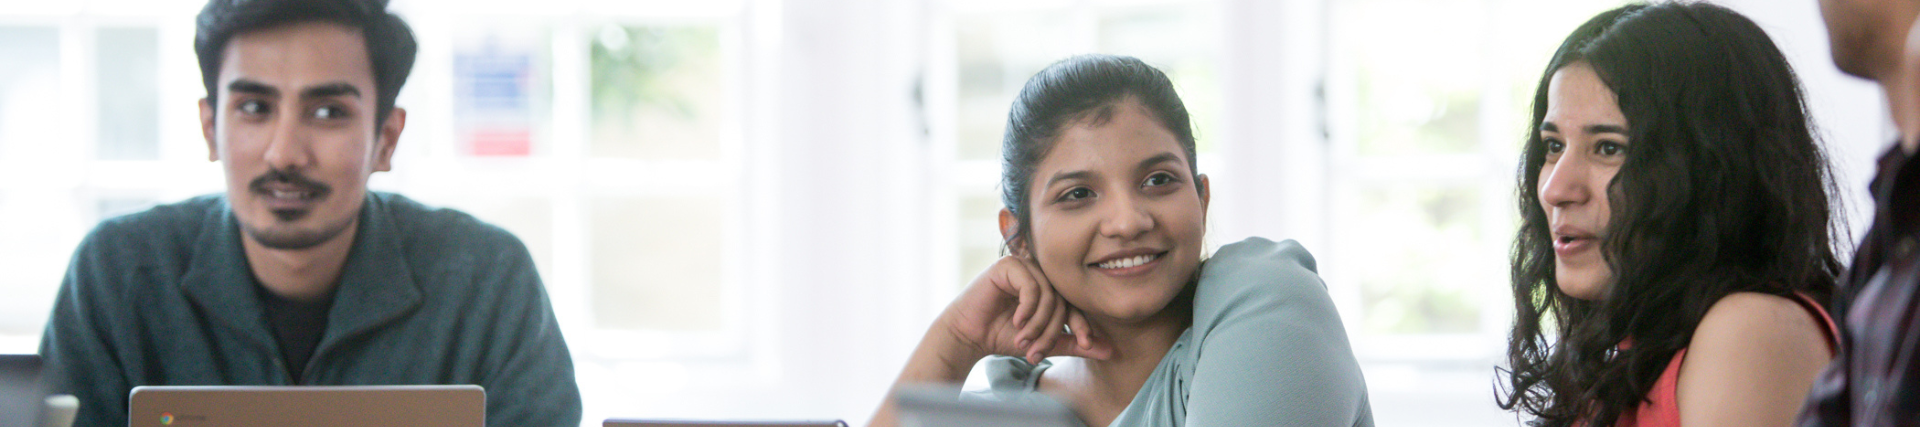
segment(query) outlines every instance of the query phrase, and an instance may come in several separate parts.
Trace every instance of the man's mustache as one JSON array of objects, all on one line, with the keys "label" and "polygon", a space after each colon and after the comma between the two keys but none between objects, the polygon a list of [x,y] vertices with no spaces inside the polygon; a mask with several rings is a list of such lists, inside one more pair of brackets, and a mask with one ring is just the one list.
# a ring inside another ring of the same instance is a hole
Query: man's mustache
[{"label": "man's mustache", "polygon": [[266,193],[272,191],[266,187],[268,184],[279,183],[290,185],[311,193],[316,197],[325,195],[331,191],[330,186],[304,176],[298,173],[274,169],[252,180],[249,185],[250,190],[259,193]]}]

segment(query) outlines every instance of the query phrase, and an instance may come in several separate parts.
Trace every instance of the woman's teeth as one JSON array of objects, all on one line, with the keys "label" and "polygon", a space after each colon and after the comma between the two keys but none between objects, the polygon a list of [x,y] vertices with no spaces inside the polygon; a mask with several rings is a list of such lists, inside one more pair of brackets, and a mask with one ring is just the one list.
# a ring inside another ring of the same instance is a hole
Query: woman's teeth
[{"label": "woman's teeth", "polygon": [[1112,260],[1098,264],[1098,268],[1109,269],[1117,269],[1134,267],[1151,261],[1159,256],[1155,254],[1150,254]]}]

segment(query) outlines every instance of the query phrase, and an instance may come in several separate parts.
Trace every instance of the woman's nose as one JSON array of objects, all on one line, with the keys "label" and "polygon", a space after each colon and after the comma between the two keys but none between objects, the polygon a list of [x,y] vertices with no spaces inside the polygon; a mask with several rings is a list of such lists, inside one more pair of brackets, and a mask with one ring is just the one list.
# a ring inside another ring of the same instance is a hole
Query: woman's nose
[{"label": "woman's nose", "polygon": [[1587,181],[1587,168],[1585,164],[1573,156],[1566,156],[1561,161],[1543,166],[1539,194],[1542,204],[1549,207],[1561,207],[1585,203],[1592,196]]},{"label": "woman's nose", "polygon": [[1124,240],[1133,239],[1155,228],[1155,220],[1139,198],[1128,196],[1109,198],[1110,204],[1105,213],[1099,231],[1104,236]]}]

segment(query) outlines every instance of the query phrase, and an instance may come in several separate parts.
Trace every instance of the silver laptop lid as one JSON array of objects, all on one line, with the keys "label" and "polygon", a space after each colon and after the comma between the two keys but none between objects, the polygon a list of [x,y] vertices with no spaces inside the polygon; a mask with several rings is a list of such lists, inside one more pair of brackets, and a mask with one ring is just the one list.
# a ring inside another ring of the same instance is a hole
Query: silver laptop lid
[{"label": "silver laptop lid", "polygon": [[485,423],[485,392],[477,385],[410,385],[406,386],[143,386],[132,389],[129,417],[131,427],[246,427],[261,426],[306,427],[361,426],[374,427],[483,427]]}]

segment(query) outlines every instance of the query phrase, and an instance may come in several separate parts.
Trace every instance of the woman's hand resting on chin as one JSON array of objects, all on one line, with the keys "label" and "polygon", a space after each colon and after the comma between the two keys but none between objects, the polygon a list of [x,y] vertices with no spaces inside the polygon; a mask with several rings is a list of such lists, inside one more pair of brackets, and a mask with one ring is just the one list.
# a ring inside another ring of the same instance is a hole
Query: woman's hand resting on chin
[{"label": "woman's hand resting on chin", "polygon": [[969,367],[980,358],[990,355],[1006,355],[1024,357],[1031,364],[1050,356],[1073,356],[1104,360],[1112,355],[1112,347],[1098,338],[1083,314],[1059,295],[1036,264],[1023,258],[1005,255],[979,275],[947,308],[936,322],[934,333],[944,328],[958,348],[947,354],[949,363]]},{"label": "woman's hand resting on chin", "polygon": [[[959,384],[979,360],[990,355],[1020,356],[1035,365],[1048,356],[1074,356],[1105,360],[1113,355],[1113,347],[1091,328],[1084,315],[1059,295],[1036,265],[1022,258],[1009,256],[1002,258],[977,277],[943,312],[929,329],[894,385],[930,383]],[[895,402],[890,398],[883,402],[870,424],[875,427],[895,426]]]}]

